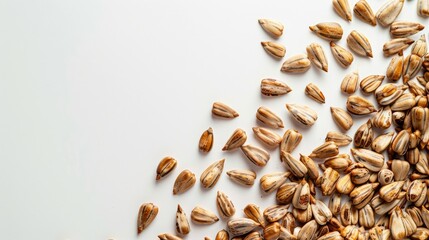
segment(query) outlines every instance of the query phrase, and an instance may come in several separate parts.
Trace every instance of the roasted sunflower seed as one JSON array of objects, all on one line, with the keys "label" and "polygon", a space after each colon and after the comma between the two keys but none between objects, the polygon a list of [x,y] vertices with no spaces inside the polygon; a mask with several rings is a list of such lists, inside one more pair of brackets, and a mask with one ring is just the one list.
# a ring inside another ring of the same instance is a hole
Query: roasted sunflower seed
[{"label": "roasted sunflower seed", "polygon": [[325,97],[321,90],[314,84],[313,83],[309,83],[306,87],[305,90],[305,94],[317,102],[321,103],[325,103]]},{"label": "roasted sunflower seed", "polygon": [[275,20],[267,19],[259,19],[258,21],[261,26],[267,33],[276,38],[280,37],[282,35],[284,27],[283,26],[281,23]]},{"label": "roasted sunflower seed", "polygon": [[346,68],[347,67],[351,65],[354,59],[352,53],[340,46],[331,41],[330,43],[331,51],[334,57],[341,66]]},{"label": "roasted sunflower seed", "polygon": [[140,206],[138,217],[137,228],[138,235],[139,234],[149,226],[153,221],[157,215],[159,210],[157,206],[156,206],[152,203],[145,203]]},{"label": "roasted sunflower seed", "polygon": [[261,82],[261,92],[263,95],[270,96],[277,96],[286,94],[292,91],[292,89],[285,83],[274,79],[270,79],[268,78],[266,79],[262,79]]},{"label": "roasted sunflower seed", "polygon": [[161,179],[170,173],[176,167],[177,163],[177,161],[172,157],[168,157],[170,156],[163,158],[158,165],[157,169],[156,173],[157,172],[156,180],[160,180]]}]

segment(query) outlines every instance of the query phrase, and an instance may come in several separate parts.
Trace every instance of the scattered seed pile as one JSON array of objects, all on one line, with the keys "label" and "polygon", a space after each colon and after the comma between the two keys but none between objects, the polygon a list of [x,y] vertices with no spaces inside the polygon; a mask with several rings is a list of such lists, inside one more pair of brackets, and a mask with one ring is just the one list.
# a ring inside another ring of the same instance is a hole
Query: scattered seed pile
[{"label": "scattered seed pile", "polygon": [[[227,224],[227,230],[218,231],[215,240],[242,239],[246,240],[267,239],[331,240],[348,239],[354,240],[421,239],[429,239],[429,195],[428,191],[429,179],[429,110],[428,105],[429,81],[429,59],[425,34],[415,41],[409,37],[424,29],[423,25],[415,22],[395,21],[403,8],[404,0],[389,0],[374,14],[368,2],[360,0],[354,5],[353,11],[359,19],[373,26],[378,24],[389,28],[392,39],[383,45],[384,56],[392,56],[385,75],[371,75],[359,80],[359,72],[352,72],[345,76],[340,86],[341,91],[348,95],[346,109],[331,107],[332,119],[345,132],[353,126],[353,115],[365,115],[370,119],[356,130],[353,138],[342,132],[330,131],[326,137],[326,141],[307,155],[301,154],[298,160],[291,154],[302,140],[302,134],[290,128],[281,136],[271,130],[284,127],[282,119],[269,109],[261,106],[257,111],[256,118],[268,128],[254,126],[253,131],[256,137],[266,145],[279,148],[281,161],[288,171],[266,174],[260,178],[260,188],[267,193],[275,192],[277,204],[267,208],[262,212],[255,204],[248,204],[244,209],[245,218],[234,218],[235,208],[229,197],[219,190],[216,200],[219,216],[230,219]],[[347,49],[334,43],[343,37],[343,30],[340,24],[332,22],[322,22],[308,28],[318,36],[329,41],[332,54],[339,64],[346,68],[353,63],[353,54],[371,58],[373,54],[370,42],[362,33],[353,30],[347,37]],[[312,42],[306,49],[307,54],[295,55],[284,61],[280,71],[288,73],[305,73],[312,65],[323,71],[328,71],[328,63],[321,45]],[[246,144],[247,136],[244,130],[236,129],[223,147],[223,152],[240,148],[250,162],[262,168],[270,160],[270,154],[262,148]],[[317,113],[309,107],[299,104],[286,104],[286,108],[296,121],[307,126],[313,125],[318,119]],[[224,158],[210,165],[200,176],[201,185],[205,188],[212,188],[218,181],[223,171],[224,163]],[[273,79],[262,79],[261,84],[261,93],[270,97],[288,94],[292,90],[286,83]],[[140,209],[138,219],[138,233],[142,232],[156,217],[159,209],[152,203],[144,203]],[[184,170],[177,176],[173,189],[173,194],[184,193],[196,184],[196,175],[189,170]],[[220,220],[216,214],[200,207],[195,207],[189,216],[196,224],[211,224]],[[247,170],[231,170],[226,173],[232,180],[244,185],[254,185],[257,173]],[[258,24],[275,39],[283,34],[283,25],[276,20],[260,19]],[[232,108],[223,103],[215,102],[212,107],[212,115],[223,118],[235,118],[240,115]],[[166,157],[158,164],[156,180],[160,180],[172,172],[177,163],[173,157]],[[186,215],[179,204],[176,215],[176,231],[181,236],[190,233],[190,226]],[[347,0],[333,0],[333,9],[348,22],[352,20],[351,8]],[[262,47],[275,58],[285,57],[285,47],[275,42],[262,42]],[[213,131],[211,127],[201,134],[199,149],[204,152],[210,152],[213,144]],[[320,103],[325,103],[325,96],[315,84],[309,83],[304,92],[310,98]],[[418,15],[429,18],[429,0],[417,0]],[[378,105],[376,106],[365,98],[353,94],[357,91],[358,83],[361,90],[367,94],[374,94]],[[160,240],[178,240],[183,238],[168,233],[158,235]],[[351,150],[351,155],[339,152],[339,147],[348,145],[353,141],[354,146]],[[330,197],[328,205],[316,197],[316,188],[320,189],[322,195]],[[374,137],[374,128],[385,130],[383,134]],[[402,53],[411,46],[409,53],[405,58]],[[388,131],[394,123],[395,131]],[[386,77],[390,81],[382,83]]]}]

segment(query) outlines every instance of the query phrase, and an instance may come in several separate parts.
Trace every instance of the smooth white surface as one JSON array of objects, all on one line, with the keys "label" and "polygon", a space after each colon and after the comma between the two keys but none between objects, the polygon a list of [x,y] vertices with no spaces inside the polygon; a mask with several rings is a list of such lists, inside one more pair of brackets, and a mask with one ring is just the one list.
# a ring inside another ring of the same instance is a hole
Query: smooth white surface
[{"label": "smooth white surface", "polygon": [[[234,129],[240,126],[249,134],[248,143],[262,146],[250,129],[257,124],[254,113],[259,106],[267,106],[281,116],[286,128],[298,128],[305,137],[293,154],[308,153],[323,142],[327,131],[339,129],[331,119],[329,106],[345,107],[346,97],[339,92],[339,84],[345,74],[358,68],[361,78],[371,74],[384,74],[390,59],[382,56],[382,46],[389,38],[388,29],[373,27],[355,18],[349,24],[334,13],[330,0],[318,1],[187,1],[87,0],[63,1],[46,0],[26,1],[3,0],[0,4],[0,107],[0,158],[2,162],[0,178],[1,199],[0,210],[0,231],[3,239],[52,239],[89,240],[114,238],[118,240],[153,239],[161,232],[175,232],[175,215],[177,204],[181,204],[189,217],[192,207],[199,205],[217,213],[215,202],[216,190],[222,190],[233,200],[237,211],[236,216],[241,216],[243,207],[250,202],[257,203],[263,209],[275,202],[275,194],[262,197],[258,182],[251,189],[234,184],[224,173],[216,186],[210,190],[203,190],[198,182],[190,191],[178,196],[171,195],[174,179],[182,169],[191,169],[198,177],[210,163],[226,157],[225,172],[232,169],[249,168],[256,170],[259,178],[264,174],[284,170],[279,160],[277,150],[271,150],[272,158],[266,168],[258,168],[251,165],[240,151],[224,153],[219,151]],[[374,59],[357,57],[349,69],[342,69],[332,57],[328,43],[309,31],[308,26],[325,21],[337,21],[344,27],[344,35],[339,44],[345,47],[347,34],[354,28],[366,35],[372,43]],[[307,73],[298,76],[279,72],[282,62],[269,57],[260,46],[260,40],[283,43],[287,49],[286,58],[304,52],[307,45],[315,41],[323,46],[329,62],[329,74],[312,67]],[[319,119],[313,127],[304,129],[287,114],[285,103],[304,103],[318,111]],[[137,209],[143,202],[153,202],[161,208],[158,217],[139,237],[136,233]],[[289,95],[274,98],[262,97],[259,90],[260,80],[267,77],[285,81],[293,90]],[[155,183],[155,169],[160,159],[169,154],[178,160],[178,168],[164,180]],[[213,101],[223,101],[240,112],[240,117],[232,120],[213,119],[210,110]],[[281,39],[274,40],[261,29],[257,22],[259,18],[277,19],[286,26]],[[197,226],[191,222],[191,234],[185,239],[202,239],[205,235],[214,239],[216,232],[226,226],[226,221],[222,220],[212,226]],[[210,126],[214,129],[215,145],[208,155],[198,153],[197,146],[200,134]],[[310,81],[319,86],[326,95],[326,104],[318,104],[305,96],[304,89]],[[416,1],[407,1],[398,19],[428,23],[416,14]],[[367,118],[356,118],[355,126],[347,133],[352,134]],[[369,1],[375,12],[385,1]]]}]

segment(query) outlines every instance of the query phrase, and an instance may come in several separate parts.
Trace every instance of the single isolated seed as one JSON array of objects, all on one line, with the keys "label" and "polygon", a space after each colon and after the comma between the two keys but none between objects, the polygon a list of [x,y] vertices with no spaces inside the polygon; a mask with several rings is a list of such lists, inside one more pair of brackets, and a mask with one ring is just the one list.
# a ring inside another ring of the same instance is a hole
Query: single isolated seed
[{"label": "single isolated seed", "polygon": [[157,206],[156,206],[152,203],[145,203],[140,206],[138,217],[137,228],[138,235],[150,225],[157,215],[159,210]]},{"label": "single isolated seed", "polygon": [[283,72],[290,73],[303,73],[307,71],[308,71],[311,66],[311,62],[308,58],[306,54],[298,54],[296,55],[291,57],[286,60],[283,64],[281,68],[282,73]]},{"label": "single isolated seed", "polygon": [[280,37],[282,35],[284,27],[281,23],[275,20],[267,19],[259,19],[258,21],[261,26],[267,33],[276,38]]},{"label": "single isolated seed", "polygon": [[321,90],[314,84],[313,83],[309,83],[306,87],[305,90],[305,94],[317,102],[321,103],[325,103],[325,97]]},{"label": "single isolated seed", "polygon": [[214,138],[213,134],[213,130],[210,126],[210,128],[203,132],[203,133],[200,138],[199,143],[199,149],[203,152],[209,152],[211,149],[213,145]]},{"label": "single isolated seed", "polygon": [[373,26],[376,26],[376,19],[375,14],[374,14],[372,9],[366,0],[359,0],[355,5],[353,10],[356,16],[363,21]]},{"label": "single isolated seed", "polygon": [[397,54],[399,54],[404,50],[409,47],[413,42],[414,44],[414,40],[410,38],[395,38],[397,39],[393,39],[387,42],[383,45],[383,52],[385,56],[389,56]]},{"label": "single isolated seed", "polygon": [[346,68],[351,65],[354,59],[354,58],[351,52],[350,52],[344,48],[336,44],[332,41],[330,43],[331,51],[334,57],[337,61],[342,67]]},{"label": "single isolated seed", "polygon": [[403,6],[404,0],[387,0],[380,8],[376,13],[376,17],[379,23],[384,27],[386,27],[390,25],[394,22],[401,11]]},{"label": "single isolated seed", "polygon": [[172,157],[166,156],[168,157],[163,158],[158,165],[156,172],[157,173],[156,180],[159,180],[163,178],[171,172],[176,167],[177,163],[177,161]]},{"label": "single isolated seed", "polygon": [[218,117],[225,118],[235,118],[239,116],[239,114],[233,109],[225,104],[224,104],[220,102],[214,102],[212,108],[212,114]]},{"label": "single isolated seed", "polygon": [[295,120],[307,126],[312,126],[316,121],[318,117],[316,112],[307,106],[303,105],[295,104],[286,104],[286,107]]},{"label": "single isolated seed", "polygon": [[252,129],[256,137],[262,142],[267,145],[271,147],[275,147],[279,146],[280,142],[282,141],[282,137],[276,133],[266,128],[258,127],[253,127]]},{"label": "single isolated seed", "polygon": [[335,145],[339,146],[345,146],[349,145],[352,141],[352,138],[346,134],[335,131],[332,131],[328,132],[326,137],[325,139],[326,143],[327,141],[331,141],[335,143]]},{"label": "single isolated seed", "polygon": [[364,93],[369,94],[374,92],[381,84],[385,77],[384,75],[370,75],[361,80],[360,85],[361,88]]},{"label": "single isolated seed", "polygon": [[253,185],[256,178],[256,174],[254,171],[248,170],[230,170],[232,171],[228,171],[227,174],[232,180],[242,185],[248,186],[252,186]]},{"label": "single isolated seed", "polygon": [[417,33],[425,28],[422,24],[416,22],[400,21],[394,21],[390,27],[390,34],[395,38],[400,38],[407,37],[413,35]]},{"label": "single isolated seed", "polygon": [[225,159],[222,159],[212,164],[201,174],[200,181],[203,187],[206,188],[211,188],[216,184],[220,177],[222,173],[224,165]]},{"label": "single isolated seed", "polygon": [[333,118],[335,123],[344,130],[346,131],[350,129],[351,128],[353,124],[353,120],[350,114],[346,111],[340,108],[336,107],[331,107],[330,110],[331,110],[331,114]]},{"label": "single isolated seed", "polygon": [[189,234],[190,230],[190,226],[185,213],[181,207],[182,206],[178,205],[176,215],[176,229],[177,233],[184,235],[185,235]]},{"label": "single isolated seed", "polygon": [[354,30],[348,35],[347,40],[347,44],[351,50],[352,50],[359,55],[364,56],[366,56],[372,58],[373,56],[371,45],[368,39],[362,34]]},{"label": "single isolated seed", "polygon": [[221,217],[226,218],[232,217],[235,213],[235,209],[234,205],[227,195],[224,193],[220,191],[218,191],[216,201],[218,210]]},{"label": "single isolated seed", "polygon": [[232,150],[237,149],[243,145],[246,141],[247,140],[247,136],[245,131],[239,128],[237,129],[236,129],[227,141],[223,148],[222,147],[222,151],[228,151]]},{"label": "single isolated seed", "polygon": [[195,174],[188,170],[183,170],[178,176],[175,181],[173,189],[173,193],[174,195],[183,193],[188,190],[195,184],[196,180]]},{"label": "single isolated seed", "polygon": [[220,220],[219,219],[213,212],[212,212],[201,207],[198,206],[194,208],[191,213],[191,219],[194,223],[207,225],[212,224]]},{"label": "single isolated seed", "polygon": [[261,44],[264,49],[267,53],[275,58],[280,58],[284,57],[286,52],[286,48],[282,45],[274,42],[261,42]]},{"label": "single isolated seed", "polygon": [[286,83],[273,79],[268,78],[266,79],[262,79],[261,84],[261,93],[266,96],[275,96],[284,95],[292,91],[292,90]]},{"label": "single isolated seed", "polygon": [[312,43],[306,48],[308,59],[318,68],[326,72],[328,72],[328,63],[325,54],[321,45],[316,43]]},{"label": "single isolated seed", "polygon": [[266,151],[264,149],[251,145],[245,145],[240,147],[241,149],[248,159],[250,161],[257,166],[262,167],[266,165],[270,158],[270,154]]},{"label": "single isolated seed", "polygon": [[313,26],[309,26],[310,30],[320,37],[329,41],[337,41],[341,39],[343,34],[343,30],[340,24],[333,22],[325,22],[323,23],[319,23]]},{"label": "single isolated seed", "polygon": [[354,71],[354,72],[348,74],[343,78],[340,89],[341,89],[342,92],[348,94],[352,94],[356,91],[359,77],[358,71]]},{"label": "single isolated seed", "polygon": [[256,117],[257,119],[268,126],[275,128],[283,128],[284,126],[283,122],[280,117],[273,112],[269,109],[265,107],[261,107],[257,109]]},{"label": "single isolated seed", "polygon": [[361,97],[356,95],[353,95],[348,97],[346,105],[348,111],[353,114],[358,115],[366,115],[372,113],[376,111],[374,105],[364,98]]},{"label": "single isolated seed", "polygon": [[352,18],[350,6],[348,2],[348,0],[333,0],[332,3],[333,3],[333,7],[336,13],[345,20],[348,21],[352,21]]},{"label": "single isolated seed", "polygon": [[233,235],[235,236],[238,235],[244,235],[250,232],[254,229],[259,226],[259,224],[251,219],[247,218],[239,218],[235,219],[229,220],[227,224],[229,232]]},{"label": "single isolated seed", "polygon": [[397,81],[401,78],[402,74],[402,73],[404,58],[402,54],[402,52],[401,52],[397,55],[396,55],[392,58],[386,71],[386,76],[389,80],[393,81]]},{"label": "single isolated seed", "polygon": [[283,136],[282,140],[280,144],[280,150],[283,151],[291,153],[294,149],[298,146],[302,139],[302,134],[296,130],[292,129],[287,129],[289,130],[286,130]]}]

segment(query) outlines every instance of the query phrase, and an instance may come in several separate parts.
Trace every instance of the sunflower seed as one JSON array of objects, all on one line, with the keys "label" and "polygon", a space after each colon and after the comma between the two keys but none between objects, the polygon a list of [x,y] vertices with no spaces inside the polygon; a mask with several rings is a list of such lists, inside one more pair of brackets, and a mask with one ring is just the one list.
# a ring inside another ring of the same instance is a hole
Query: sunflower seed
[{"label": "sunflower seed", "polygon": [[260,182],[261,189],[265,192],[268,193],[272,192],[278,189],[287,179],[287,178],[290,174],[290,172],[275,172],[273,173],[267,174],[261,177]]},{"label": "sunflower seed", "polygon": [[286,205],[273,205],[269,207],[264,210],[263,214],[266,220],[271,223],[273,222],[277,222],[278,221],[284,217],[288,211],[289,206],[288,204]]},{"label": "sunflower seed", "polygon": [[406,232],[404,224],[402,220],[402,212],[398,205],[392,213],[390,217],[390,225],[391,237],[396,240],[403,239],[406,237]]},{"label": "sunflower seed", "polygon": [[352,138],[346,134],[335,131],[329,131],[326,136],[325,141],[332,141],[338,146],[346,146],[350,144],[352,140]]},{"label": "sunflower seed", "polygon": [[351,175],[349,174],[347,174],[342,177],[339,178],[336,184],[336,189],[339,193],[344,194],[348,194],[353,190],[355,186],[351,180]]},{"label": "sunflower seed", "polygon": [[258,206],[254,204],[248,204],[243,210],[246,216],[250,219],[259,224],[259,225],[264,227],[265,225],[265,220]]},{"label": "sunflower seed", "polygon": [[383,85],[376,89],[375,94],[377,102],[381,105],[386,106],[384,105],[389,105],[396,101],[403,93],[405,89],[407,89],[408,88],[404,85],[397,85],[392,83],[388,83]]},{"label": "sunflower seed", "polygon": [[371,45],[367,37],[360,33],[355,30],[354,30],[348,35],[347,40],[347,44],[349,48],[359,55],[364,56],[370,57],[371,58],[373,57]]},{"label": "sunflower seed", "polygon": [[401,95],[391,106],[392,111],[404,111],[408,110],[412,108],[416,105],[415,95],[411,93],[405,93]]},{"label": "sunflower seed", "polygon": [[413,35],[417,33],[425,28],[425,26],[421,24],[416,22],[400,21],[394,21],[390,27],[390,34],[395,38],[407,37]]},{"label": "sunflower seed", "polygon": [[180,205],[178,205],[176,215],[176,229],[177,233],[184,235],[187,235],[190,231],[190,226],[188,221],[186,215]]},{"label": "sunflower seed", "polygon": [[177,161],[172,157],[168,157],[170,156],[163,158],[158,165],[156,172],[157,173],[156,180],[159,180],[163,178],[170,173],[176,167],[177,163]]},{"label": "sunflower seed", "polygon": [[282,45],[274,42],[261,42],[261,44],[264,49],[267,53],[275,58],[280,58],[284,57],[286,52],[286,48]]},{"label": "sunflower seed", "polygon": [[281,160],[282,162],[291,173],[297,177],[301,178],[305,176],[307,172],[307,169],[305,165],[300,161],[294,158],[290,153],[283,151],[281,151]]},{"label": "sunflower seed", "polygon": [[316,43],[312,43],[306,48],[308,59],[318,68],[326,72],[328,72],[328,63],[325,54],[321,45]]},{"label": "sunflower seed", "polygon": [[411,207],[413,208],[407,208],[406,211],[408,213],[415,223],[417,227],[419,227],[423,226],[424,222],[423,221],[422,214],[420,209],[416,207]]},{"label": "sunflower seed", "polygon": [[226,230],[222,230],[218,232],[216,236],[215,240],[229,240],[229,234]]},{"label": "sunflower seed", "polygon": [[401,190],[403,185],[404,185],[404,181],[396,181],[398,182],[393,182],[384,186],[381,187],[379,191],[380,197],[387,202],[390,202],[397,198]]},{"label": "sunflower seed", "polygon": [[325,196],[331,195],[335,189],[336,185],[337,182],[340,177],[340,174],[336,171],[329,167],[328,167],[318,179],[317,178],[316,184],[320,185],[321,191],[322,189],[322,194]]},{"label": "sunflower seed", "polygon": [[348,0],[333,0],[332,3],[333,3],[333,7],[336,13],[342,18],[347,21],[351,21],[352,19],[352,17],[349,2],[348,4]]},{"label": "sunflower seed", "polygon": [[349,194],[350,198],[357,209],[360,209],[370,202],[374,194],[374,189],[378,187],[379,183],[369,183],[354,188],[354,190]]},{"label": "sunflower seed", "polygon": [[383,186],[390,184],[394,179],[394,174],[391,170],[387,169],[382,169],[378,174],[378,182]]},{"label": "sunflower seed", "polygon": [[311,220],[313,216],[312,213],[311,207],[306,207],[308,208],[303,210],[294,207],[292,210],[293,215],[297,221],[301,223],[305,223]]},{"label": "sunflower seed", "polygon": [[333,141],[328,141],[315,148],[309,156],[311,158],[327,158],[332,157],[338,155],[339,152],[338,147]]},{"label": "sunflower seed", "polygon": [[311,207],[313,214],[313,216],[316,221],[319,225],[326,225],[328,221],[332,218],[332,214],[330,210],[327,205],[323,202],[312,197],[311,198]]},{"label": "sunflower seed", "polygon": [[279,146],[280,142],[282,141],[282,137],[276,133],[268,129],[260,127],[253,127],[252,129],[255,134],[255,136],[265,144],[271,147],[274,147]]},{"label": "sunflower seed", "polygon": [[236,149],[240,147],[246,142],[247,138],[246,132],[243,130],[239,128],[235,130],[227,141],[223,148],[222,147],[222,151],[228,151]]},{"label": "sunflower seed", "polygon": [[203,133],[200,138],[199,143],[199,149],[203,152],[209,152],[211,149],[213,145],[213,130],[210,126],[210,128],[203,132]]},{"label": "sunflower seed", "polygon": [[261,235],[258,231],[254,231],[250,233],[246,235],[246,237],[242,240],[263,240],[262,236]]},{"label": "sunflower seed", "polygon": [[283,122],[279,116],[278,116],[273,112],[267,108],[265,107],[259,107],[256,114],[256,118],[263,123],[273,128],[283,128],[284,126]]},{"label": "sunflower seed", "polygon": [[359,127],[355,133],[354,138],[354,144],[356,147],[367,148],[372,145],[371,144],[373,139],[373,135],[372,126],[371,120],[368,120],[368,121]]},{"label": "sunflower seed", "polygon": [[354,71],[354,72],[348,74],[343,78],[340,89],[343,93],[350,94],[354,93],[356,91],[358,82],[359,74],[358,76],[358,71]]},{"label": "sunflower seed", "polygon": [[200,181],[203,187],[206,188],[211,188],[216,184],[220,177],[222,173],[224,165],[225,159],[222,159],[212,164],[201,174]]},{"label": "sunflower seed", "polygon": [[277,96],[286,94],[292,91],[292,90],[286,83],[273,79],[268,78],[266,79],[262,79],[261,82],[261,92],[263,95],[270,96]]},{"label": "sunflower seed", "polygon": [[379,23],[384,27],[391,25],[395,20],[400,13],[402,9],[404,0],[389,0],[383,4],[377,12],[376,17]]},{"label": "sunflower seed", "polygon": [[331,110],[331,114],[336,124],[344,130],[346,131],[350,129],[351,128],[353,124],[353,120],[349,113],[342,109],[337,107],[331,107],[330,110]]},{"label": "sunflower seed", "polygon": [[342,67],[346,68],[350,65],[351,65],[354,59],[352,53],[340,46],[331,41],[330,43],[331,51],[334,57],[337,61]]},{"label": "sunflower seed", "polygon": [[275,20],[267,19],[259,19],[258,21],[261,26],[267,33],[276,38],[280,37],[282,35],[284,27],[283,26],[281,23]]},{"label": "sunflower seed", "polygon": [[351,165],[352,161],[350,160],[350,156],[347,154],[340,154],[333,157],[326,158],[323,164],[324,168],[326,168],[330,167],[338,171],[343,171],[345,170]]},{"label": "sunflower seed", "polygon": [[360,85],[360,87],[364,93],[369,94],[374,92],[381,84],[385,77],[384,75],[370,75],[361,80]]},{"label": "sunflower seed", "polygon": [[282,204],[288,204],[292,202],[292,199],[297,187],[298,183],[294,182],[288,182],[283,184],[277,189],[276,196],[277,203]]},{"label": "sunflower seed", "polygon": [[303,73],[307,71],[311,66],[311,62],[308,58],[306,54],[297,54],[287,59],[283,64],[281,68],[282,73],[283,72],[290,73]]},{"label": "sunflower seed", "polygon": [[318,117],[316,112],[307,106],[303,105],[295,104],[286,104],[286,108],[287,108],[289,112],[294,118],[296,120],[304,125],[308,126],[312,126],[316,121]]},{"label": "sunflower seed", "polygon": [[191,218],[194,223],[207,225],[212,224],[218,221],[219,221],[219,219],[214,213],[198,206],[194,208],[191,213]]},{"label": "sunflower seed", "polygon": [[292,129],[287,129],[289,130],[286,130],[283,136],[282,140],[280,144],[280,151],[291,152],[298,146],[302,139],[302,134],[300,133],[296,130]]},{"label": "sunflower seed", "polygon": [[330,232],[318,238],[318,240],[342,240],[344,239],[340,234],[338,231],[333,231],[335,232]]},{"label": "sunflower seed", "polygon": [[313,83],[309,83],[306,87],[305,90],[305,94],[317,102],[321,103],[325,103],[325,97],[321,90],[314,84]]},{"label": "sunflower seed", "polygon": [[311,220],[302,227],[297,236],[297,239],[302,240],[312,240],[314,237],[318,228],[318,226],[315,220]]},{"label": "sunflower seed", "polygon": [[243,152],[250,161],[257,166],[262,167],[266,165],[270,158],[270,156],[268,152],[261,148],[251,145],[244,145],[240,147]]},{"label": "sunflower seed", "polygon": [[354,225],[358,223],[358,217],[359,219],[358,211],[352,204],[350,201],[347,201],[341,208],[340,213],[340,217],[342,224],[346,226],[349,225]]},{"label": "sunflower seed", "polygon": [[406,130],[402,130],[395,136],[391,143],[391,149],[395,152],[400,155],[405,155],[406,151],[408,150],[408,146],[410,138],[410,135],[408,131]]},{"label": "sunflower seed", "polygon": [[427,44],[425,34],[423,34],[414,44],[412,47],[411,54],[414,54],[422,58],[426,55],[427,51]]},{"label": "sunflower seed", "polygon": [[356,148],[352,148],[351,151],[353,157],[356,161],[357,162],[361,163],[367,168],[371,171],[377,172],[381,170],[384,164],[384,156],[380,154],[370,150],[360,148],[354,149]]},{"label": "sunflower seed", "polygon": [[404,58],[402,54],[402,52],[401,52],[397,55],[396,55],[392,58],[386,71],[386,76],[389,80],[393,81],[397,81],[401,78],[402,74],[402,73]]},{"label": "sunflower seed", "polygon": [[376,18],[374,14],[372,9],[366,0],[359,0],[355,5],[353,10],[357,17],[361,19],[363,21],[373,26],[376,26]]},{"label": "sunflower seed", "polygon": [[245,218],[239,218],[235,219],[229,220],[227,224],[229,232],[233,235],[242,235],[246,234],[250,232],[254,229],[259,226],[259,224],[251,219]]},{"label": "sunflower seed", "polygon": [[420,240],[429,239],[429,229],[421,227],[417,228],[415,232],[411,235],[411,239],[414,240]]},{"label": "sunflower seed", "polygon": [[415,202],[419,199],[422,193],[424,188],[426,188],[426,184],[424,183],[420,180],[415,180],[411,182],[411,183],[408,187],[406,197],[408,201]]},{"label": "sunflower seed", "polygon": [[365,168],[356,168],[350,171],[350,175],[352,183],[359,185],[366,183],[367,183],[371,175],[369,170]]},{"label": "sunflower seed", "polygon": [[195,184],[196,180],[195,174],[188,170],[184,170],[178,175],[175,181],[173,188],[173,193],[174,195],[183,193],[191,188]]},{"label": "sunflower seed", "polygon": [[328,206],[333,215],[338,215],[340,213],[341,207],[341,194],[339,193],[335,193],[333,194],[332,194],[329,200],[329,202]]},{"label": "sunflower seed", "polygon": [[248,170],[230,170],[232,171],[228,171],[227,174],[232,180],[240,184],[247,186],[251,186],[253,185],[256,178],[256,174],[254,171]]},{"label": "sunflower seed", "polygon": [[316,165],[312,159],[310,157],[300,154],[300,161],[305,165],[307,169],[307,173],[310,178],[314,180],[316,180],[319,176],[319,171]]},{"label": "sunflower seed", "polygon": [[383,45],[383,51],[385,56],[389,56],[397,54],[404,50],[408,47],[413,43],[414,43],[414,40],[409,38],[395,38],[397,39],[393,39],[387,42]]},{"label": "sunflower seed", "polygon": [[156,206],[152,203],[145,203],[140,206],[138,215],[137,230],[138,234],[139,234],[149,226],[153,221],[157,215],[159,210],[157,206]]},{"label": "sunflower seed", "polygon": [[389,229],[385,229],[381,227],[374,227],[369,230],[369,235],[371,240],[389,240],[390,238],[390,233]]},{"label": "sunflower seed", "polygon": [[221,217],[226,218],[232,217],[235,213],[235,209],[234,205],[227,195],[224,193],[218,190],[216,200],[218,210]]},{"label": "sunflower seed", "polygon": [[424,17],[428,17],[429,15],[429,1],[427,0],[418,0],[417,7],[417,11],[420,16]]},{"label": "sunflower seed", "polygon": [[366,205],[361,209],[359,211],[359,224],[364,227],[366,228],[370,228],[374,226],[375,222],[375,215],[373,210],[371,206],[370,205]]},{"label": "sunflower seed", "polygon": [[376,112],[374,105],[364,98],[361,97],[356,95],[352,95],[347,98],[347,101],[346,106],[348,111],[353,114],[360,115],[366,115],[371,113]]},{"label": "sunflower seed", "polygon": [[280,231],[281,226],[280,223],[276,222],[270,224],[264,228],[263,233],[264,239],[269,240],[274,240],[279,239],[281,230]]},{"label": "sunflower seed", "polygon": [[304,210],[308,208],[310,200],[310,193],[309,184],[303,179],[298,185],[297,187],[292,201],[294,208]]},{"label": "sunflower seed", "polygon": [[392,122],[392,112],[389,106],[387,106],[380,108],[378,111],[371,120],[372,120],[373,125],[377,128],[383,129],[387,129],[391,126]]},{"label": "sunflower seed", "polygon": [[371,147],[372,145],[372,150],[373,150],[378,153],[380,153],[387,149],[388,147],[389,146],[394,134],[395,133],[391,132],[389,133],[380,135],[376,138],[373,141]]},{"label": "sunflower seed", "polygon": [[214,102],[212,108],[212,114],[218,117],[227,118],[235,118],[239,116],[239,115],[235,110],[223,103],[219,102]]},{"label": "sunflower seed", "polygon": [[341,39],[343,34],[343,30],[340,24],[333,22],[325,22],[323,23],[319,23],[313,26],[309,27],[311,31],[312,31],[317,35],[322,38],[331,41],[337,41]]},{"label": "sunflower seed", "polygon": [[158,235],[158,238],[161,240],[182,240],[182,238],[176,236],[168,233],[166,233]]},{"label": "sunflower seed", "polygon": [[402,71],[403,77],[403,82],[406,83],[411,79],[415,77],[416,75],[420,70],[422,65],[423,59],[417,55],[413,54],[411,54],[406,57],[404,61],[403,72]]}]

